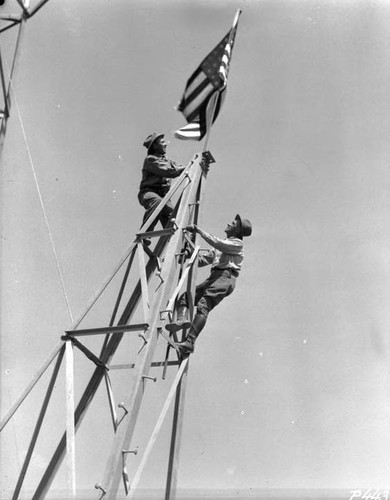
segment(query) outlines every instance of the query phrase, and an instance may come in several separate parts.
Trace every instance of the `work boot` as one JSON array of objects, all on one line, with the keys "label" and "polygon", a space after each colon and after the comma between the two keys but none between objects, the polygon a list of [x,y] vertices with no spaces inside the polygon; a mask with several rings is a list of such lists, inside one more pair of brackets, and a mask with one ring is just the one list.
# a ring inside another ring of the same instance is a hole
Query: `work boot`
[{"label": "work boot", "polygon": [[194,345],[197,338],[204,327],[207,319],[204,315],[197,314],[195,317],[190,330],[186,338],[183,342],[179,342],[175,343],[176,348],[178,349],[179,355],[183,359],[187,357],[194,352]]},{"label": "work boot", "polygon": [[168,324],[164,327],[171,333],[179,331],[183,329],[188,328],[191,326],[191,322],[187,319],[188,308],[185,306],[179,306],[177,312],[177,316],[176,321]]},{"label": "work boot", "polygon": [[194,346],[196,338],[197,338],[196,335],[189,333],[185,340],[186,341],[174,343],[178,351],[180,358],[185,358],[189,356],[190,354],[194,352]]}]

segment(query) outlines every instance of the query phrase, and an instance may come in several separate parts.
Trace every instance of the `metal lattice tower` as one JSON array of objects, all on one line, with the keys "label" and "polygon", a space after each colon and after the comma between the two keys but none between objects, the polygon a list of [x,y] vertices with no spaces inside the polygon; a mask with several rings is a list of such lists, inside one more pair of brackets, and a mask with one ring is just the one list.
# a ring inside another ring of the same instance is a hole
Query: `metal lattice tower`
[{"label": "metal lattice tower", "polygon": [[0,9],[0,43],[1,41],[1,34],[14,28],[17,30],[17,34],[12,53],[12,63],[9,72],[5,71],[2,51],[0,46],[0,77],[1,81],[0,106],[0,151],[1,153],[6,133],[8,120],[10,116],[11,106],[11,93],[12,83],[14,79],[16,70],[19,53],[25,27],[27,20],[34,16],[49,0],[40,0],[31,5],[29,0],[15,0],[19,6],[21,11],[15,14],[4,14],[3,9]]},{"label": "metal lattice tower", "polygon": [[[98,498],[115,499],[122,480],[124,485],[125,494],[131,498],[134,493],[143,469],[170,404],[175,397],[175,402],[166,487],[166,499],[173,498],[176,485],[186,375],[188,368],[188,358],[181,362],[174,347],[175,335],[169,336],[164,328],[165,322],[173,320],[176,298],[181,291],[188,291],[190,298],[190,314],[192,319],[194,307],[193,301],[199,248],[196,243],[196,236],[186,233],[183,228],[198,221],[202,192],[206,177],[203,160],[206,155],[208,163],[213,161],[211,154],[194,157],[163,200],[143,226],[110,277],[77,321],[68,329],[25,391],[7,414],[1,425],[2,430],[51,363],[55,363],[33,434],[14,492],[13,500],[19,499],[19,494],[39,436],[42,424],[64,356],[66,363],[67,414],[66,429],[40,481],[32,498],[37,500],[45,497],[63,460],[67,457],[71,491],[75,494],[75,435],[102,381],[105,381],[114,433],[103,478],[95,487],[99,490]],[[150,379],[157,380],[149,374],[152,367],[161,367],[164,380],[167,367],[173,365],[179,368],[156,424],[137,471],[130,477],[125,463],[132,451],[132,439],[143,397]],[[128,365],[133,371],[133,382],[124,402],[115,401],[109,370],[115,354],[124,336],[138,334],[140,345],[139,351],[133,353]],[[108,284],[121,270],[123,275],[108,325],[91,328],[80,328],[81,323],[103,294]],[[75,408],[74,399],[73,347],[79,349],[96,368]],[[165,204],[175,199],[174,217],[167,228],[147,232],[148,227],[159,214]],[[100,355],[91,351],[78,339],[97,335],[104,337]],[[166,341],[165,359],[155,361],[154,356],[158,339]],[[135,268],[136,278],[129,284],[129,274]],[[157,242],[150,247],[144,243],[145,237]],[[192,258],[185,258],[185,250],[191,248]],[[136,315],[143,317],[143,322],[133,322]],[[119,418],[117,412],[118,405],[123,413]]]},{"label": "metal lattice tower", "polygon": [[[83,313],[63,335],[25,389],[0,422],[0,432],[4,429],[44,374],[53,366],[31,438],[13,493],[12,500],[18,500],[39,440],[44,439],[42,427],[59,376],[61,365],[65,363],[66,393],[66,428],[43,475],[38,480],[33,500],[44,499],[65,457],[68,469],[69,496],[76,495],[76,475],[75,456],[76,434],[102,382],[105,383],[113,431],[111,449],[107,455],[104,475],[95,486],[99,498],[115,499],[122,482],[125,494],[131,499],[136,489],[139,479],[170,405],[174,401],[174,407],[167,475],[165,499],[175,497],[188,359],[181,362],[174,347],[175,335],[168,335],[164,328],[165,323],[174,319],[176,297],[183,291],[187,291],[190,299],[190,318],[194,313],[194,296],[198,251],[196,236],[182,231],[186,225],[198,222],[202,193],[206,178],[206,171],[202,166],[214,161],[209,153],[194,158],[175,182],[167,195],[144,225],[99,291],[93,298]],[[133,452],[132,440],[143,397],[149,383],[158,379],[150,375],[151,368],[161,367],[163,380],[170,365],[178,370],[155,426],[136,472],[129,475],[126,462]],[[14,15],[0,15],[0,34],[15,27],[17,32],[11,67],[7,73],[4,69],[2,54],[0,50],[0,72],[3,101],[0,105],[0,154],[4,143],[11,106],[11,93],[23,31],[26,21],[41,9],[49,0],[41,0],[30,6],[29,1],[17,0],[21,13]],[[116,401],[110,377],[110,366],[123,339],[130,335],[137,336],[140,346],[130,356],[126,368],[132,370],[133,383],[124,402]],[[99,307],[99,301],[115,278],[120,280],[108,324],[91,328],[80,327],[93,308]],[[75,397],[74,348],[78,349],[95,368],[76,406]],[[168,227],[150,233],[147,229],[169,200],[174,204],[174,217]],[[85,345],[83,338],[103,338],[98,355]],[[154,360],[157,342],[166,342],[165,359]],[[185,258],[185,251],[190,247],[192,252],[191,258]],[[146,237],[155,243],[150,247],[144,243]],[[142,321],[134,320],[141,317]]]}]

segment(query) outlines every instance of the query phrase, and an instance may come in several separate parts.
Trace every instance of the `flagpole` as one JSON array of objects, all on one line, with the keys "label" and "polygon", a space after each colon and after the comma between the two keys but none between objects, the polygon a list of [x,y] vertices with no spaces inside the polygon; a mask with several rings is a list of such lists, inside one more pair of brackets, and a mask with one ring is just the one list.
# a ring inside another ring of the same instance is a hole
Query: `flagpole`
[{"label": "flagpole", "polygon": [[203,149],[204,153],[207,149],[208,142],[211,130],[217,102],[218,98],[218,91],[216,91],[214,96],[213,97],[212,111],[210,115],[209,123],[207,125],[207,130],[204,144]]},{"label": "flagpole", "polygon": [[242,12],[242,9],[238,8],[240,9],[237,9],[233,22],[231,30],[230,29],[229,43],[231,42],[233,35],[233,34],[236,30],[238,25],[239,18]]},{"label": "flagpole", "polygon": [[241,14],[242,13],[242,9],[238,8],[240,9],[237,9],[233,23],[233,27],[235,27],[238,23],[239,17]]}]

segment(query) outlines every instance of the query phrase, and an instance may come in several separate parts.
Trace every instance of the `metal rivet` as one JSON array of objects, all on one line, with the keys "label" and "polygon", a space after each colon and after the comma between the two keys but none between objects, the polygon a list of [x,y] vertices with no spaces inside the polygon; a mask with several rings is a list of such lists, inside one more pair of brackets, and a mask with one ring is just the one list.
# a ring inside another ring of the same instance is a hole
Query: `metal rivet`
[{"label": "metal rivet", "polygon": [[142,333],[140,333],[139,332],[138,337],[143,339],[145,344],[149,342],[148,341]]},{"label": "metal rivet", "polygon": [[126,407],[125,407],[123,402],[119,402],[121,403],[118,403],[118,407],[123,409],[126,414],[128,413],[128,411]]},{"label": "metal rivet", "polygon": [[101,485],[97,483],[96,485],[95,483],[95,489],[100,489],[103,493],[104,496],[106,493],[106,489],[105,491]]},{"label": "metal rivet", "polygon": [[137,449],[133,450],[122,450],[122,454],[132,454],[137,455],[138,451]]}]

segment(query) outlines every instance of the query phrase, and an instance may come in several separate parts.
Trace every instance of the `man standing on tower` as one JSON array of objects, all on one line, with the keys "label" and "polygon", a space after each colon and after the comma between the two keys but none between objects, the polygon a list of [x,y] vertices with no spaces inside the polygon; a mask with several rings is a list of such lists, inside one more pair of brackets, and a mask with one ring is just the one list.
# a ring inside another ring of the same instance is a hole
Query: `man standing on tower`
[{"label": "man standing on tower", "polygon": [[184,229],[190,232],[198,232],[203,239],[213,247],[208,253],[198,258],[198,263],[200,267],[211,264],[211,272],[209,277],[202,283],[196,287],[195,297],[196,313],[192,324],[187,320],[188,306],[187,293],[182,294],[178,301],[177,318],[175,322],[166,325],[166,329],[171,332],[175,332],[185,328],[190,328],[185,340],[176,344],[180,356],[184,358],[193,352],[196,339],[205,326],[209,312],[225,298],[233,292],[240,271],[244,256],[243,251],[243,237],[250,236],[252,232],[252,225],[247,219],[243,219],[237,214],[234,220],[225,228],[226,239],[221,239],[206,232],[196,225],[188,226]]},{"label": "man standing on tower", "polygon": [[[143,225],[168,192],[171,184],[171,179],[179,176],[186,167],[166,157],[166,151],[167,143],[164,138],[164,134],[159,134],[153,133],[147,137],[143,144],[147,150],[147,155],[144,161],[142,171],[142,178],[138,195],[138,199],[140,203],[145,209],[142,225]],[[159,220],[164,228],[170,220],[173,209],[172,203],[168,200],[157,218],[149,226],[148,231],[152,231]]]}]

